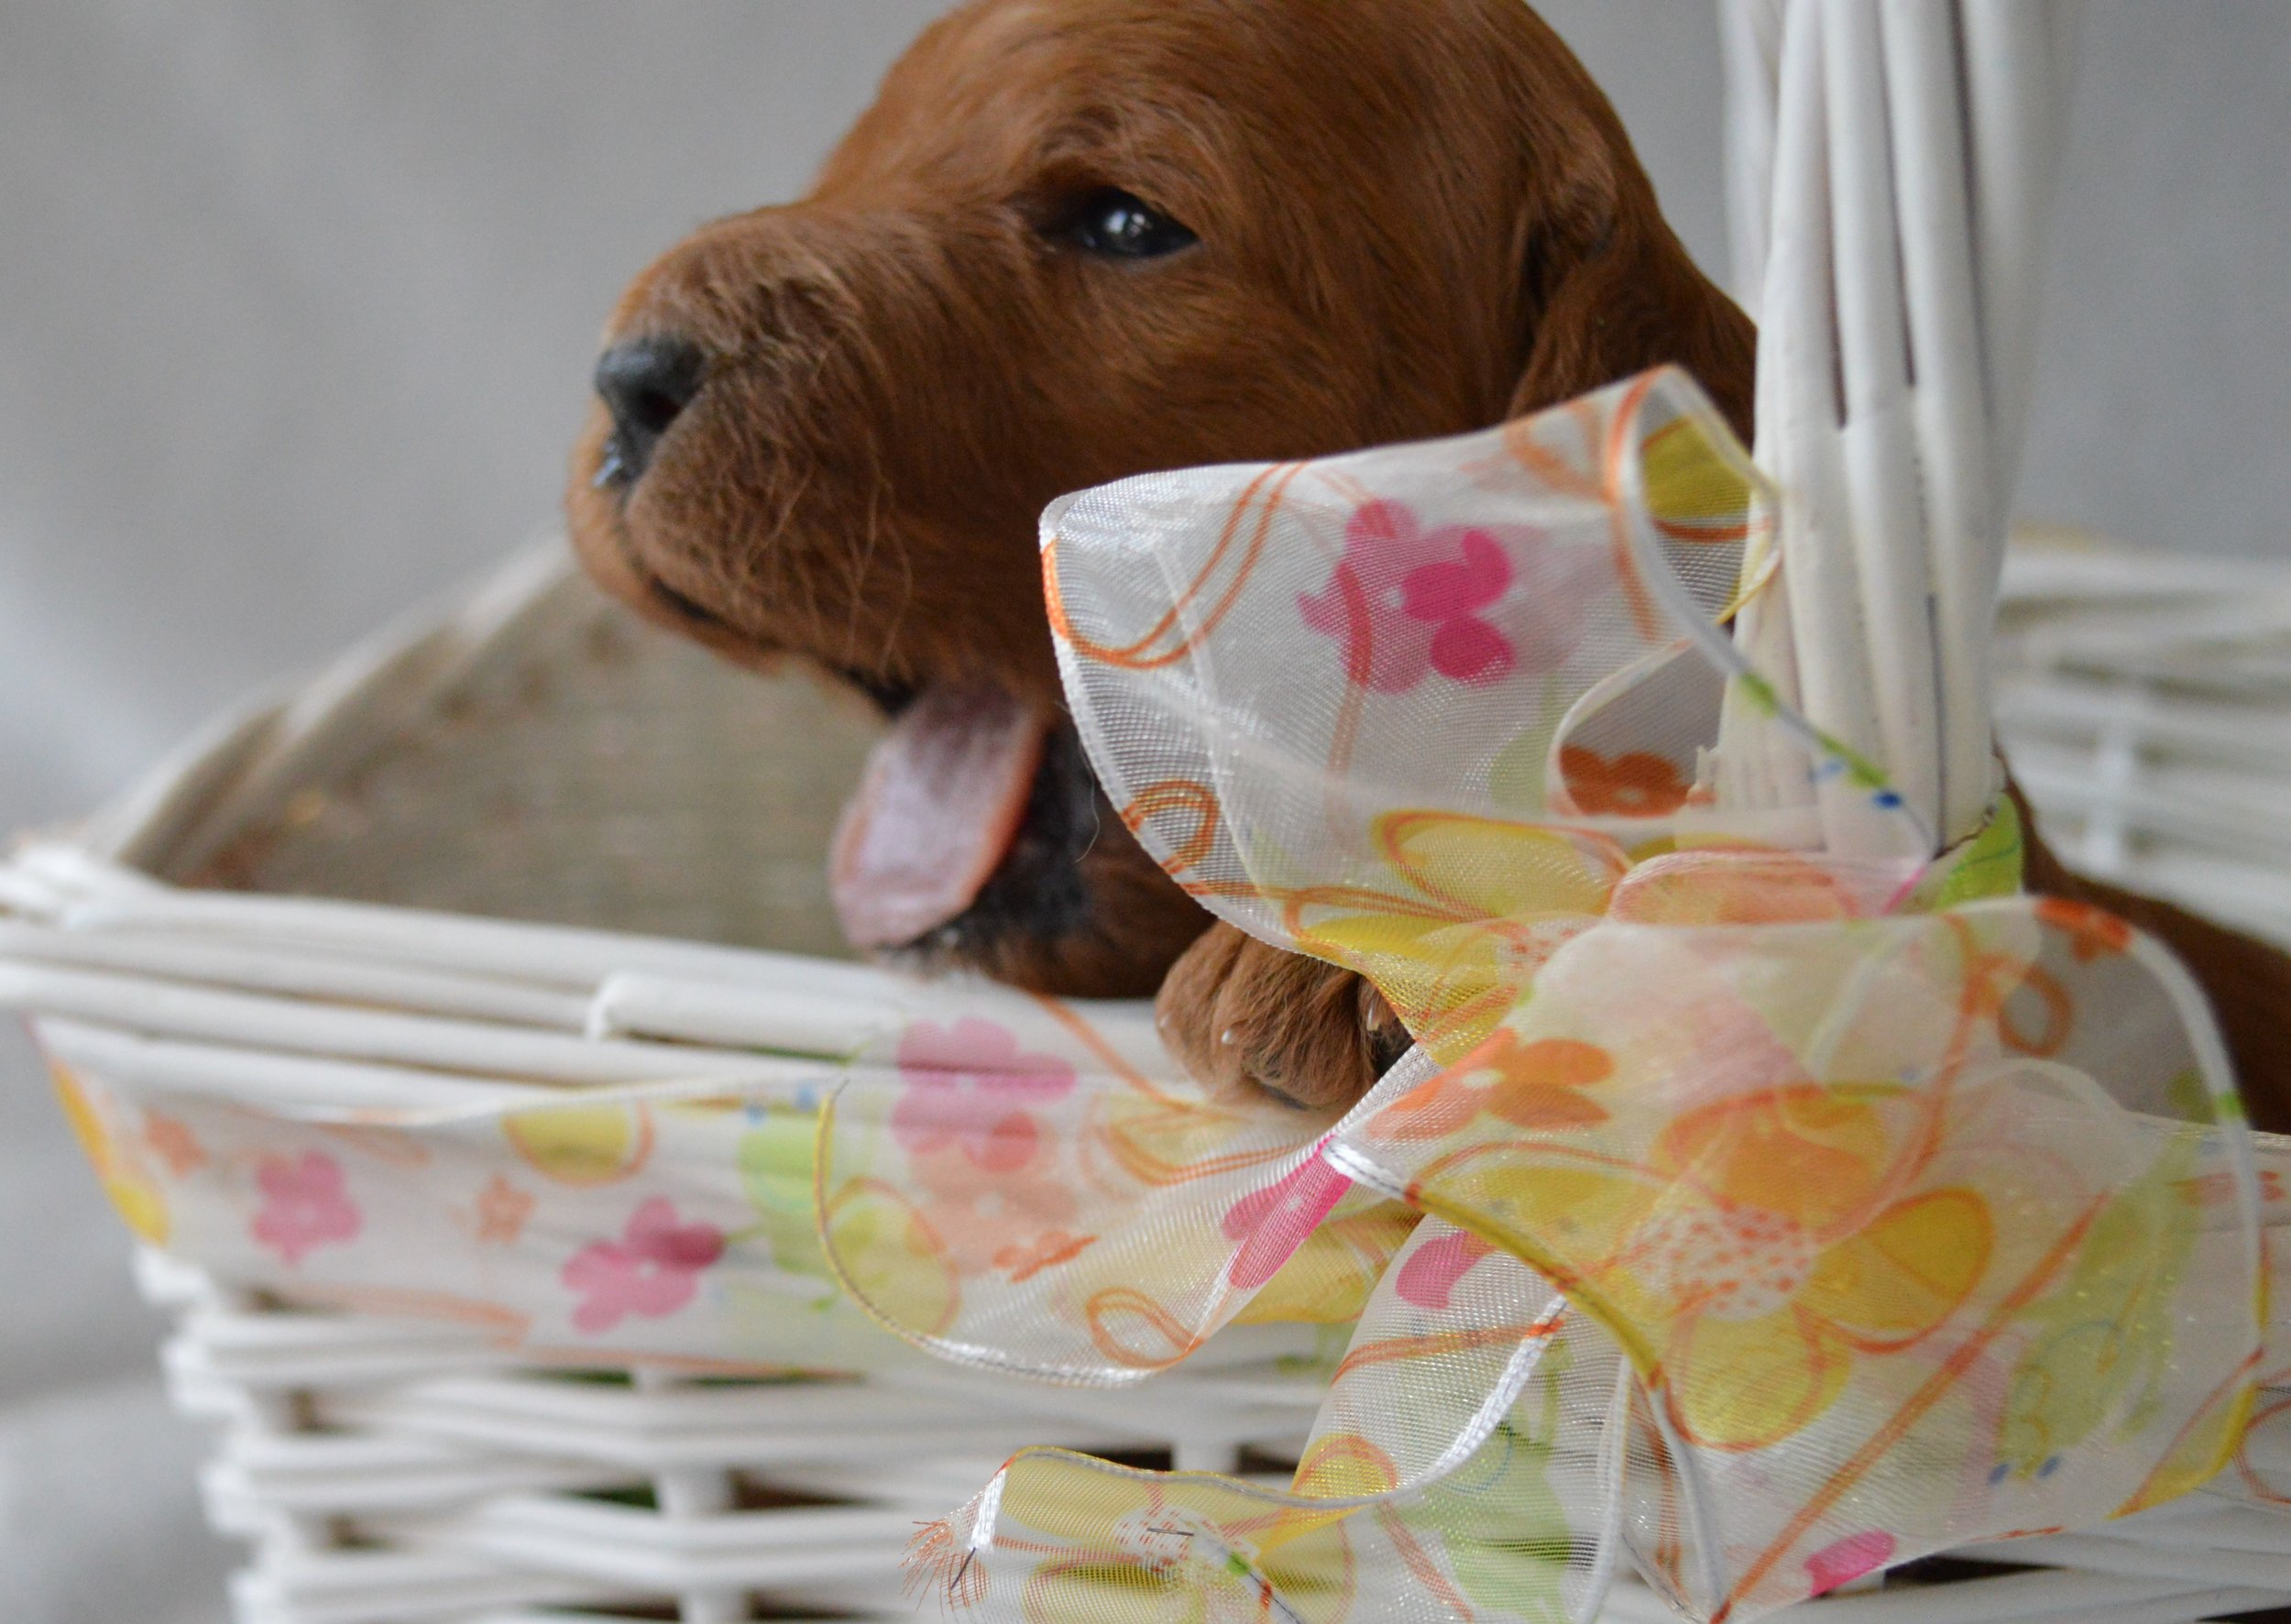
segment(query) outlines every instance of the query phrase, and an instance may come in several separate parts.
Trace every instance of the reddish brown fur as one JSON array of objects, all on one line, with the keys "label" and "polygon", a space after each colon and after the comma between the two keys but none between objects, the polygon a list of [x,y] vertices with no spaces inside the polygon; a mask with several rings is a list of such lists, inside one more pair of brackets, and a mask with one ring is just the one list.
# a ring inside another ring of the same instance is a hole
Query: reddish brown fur
[{"label": "reddish brown fur", "polygon": [[2025,878],[2030,891],[2083,902],[2110,912],[2170,945],[2204,988],[2233,1061],[2251,1117],[2259,1127],[2278,1132],[2291,1131],[2291,1040],[2286,1040],[2286,1025],[2291,1022],[2291,958],[2274,947],[2166,903],[2082,876],[2068,869],[2040,839],[2032,842]]},{"label": "reddish brown fur", "polygon": [[[592,486],[608,427],[600,411],[576,449],[569,507],[576,546],[596,576],[647,612],[748,662],[793,653],[883,685],[981,675],[1048,706],[1059,696],[1036,570],[1036,516],[1057,494],[1142,471],[1208,462],[1294,458],[1485,426],[1667,360],[1688,366],[1747,432],[1754,345],[1748,323],[1695,269],[1666,225],[1616,115],[1577,62],[1519,0],[978,0],[930,28],[899,63],[804,201],[708,225],[639,277],[613,315],[610,335],[680,335],[707,353],[707,380],[627,495]],[[983,943],[970,956],[1004,980],[1071,994],[1161,992],[1165,1027],[1178,1052],[1213,1080],[1271,1081],[1312,1104],[1343,1102],[1364,1088],[1392,1030],[1378,1000],[1346,972],[1271,949],[1207,919],[1108,818],[1080,864],[1092,905],[1083,928]],[[1113,264],[1059,247],[1043,229],[1080,195],[1109,184],[1138,193],[1200,233],[1200,247],[1150,264]],[[2253,1026],[2238,1053],[2255,1076],[2269,1057]],[[2258,978],[2254,1009],[2278,1009],[2281,982]]]}]

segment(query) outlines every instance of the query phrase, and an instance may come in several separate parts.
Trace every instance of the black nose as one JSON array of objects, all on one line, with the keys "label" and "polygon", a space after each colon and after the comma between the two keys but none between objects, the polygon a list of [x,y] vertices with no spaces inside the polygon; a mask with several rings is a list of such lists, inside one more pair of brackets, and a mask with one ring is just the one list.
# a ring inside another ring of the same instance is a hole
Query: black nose
[{"label": "black nose", "polygon": [[594,379],[595,389],[609,411],[614,425],[597,477],[597,484],[632,482],[644,472],[663,434],[698,391],[704,379],[705,359],[696,346],[677,337],[652,335],[624,340],[608,348],[599,358]]}]

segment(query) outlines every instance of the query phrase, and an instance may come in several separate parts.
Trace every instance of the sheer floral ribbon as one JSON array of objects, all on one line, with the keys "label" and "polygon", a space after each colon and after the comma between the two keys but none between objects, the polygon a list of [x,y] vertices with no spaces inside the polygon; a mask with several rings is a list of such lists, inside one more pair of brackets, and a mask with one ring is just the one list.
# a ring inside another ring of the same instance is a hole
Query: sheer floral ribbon
[{"label": "sheer floral ribbon", "polygon": [[[1138,1380],[1250,1313],[1360,1320],[1292,1483],[1133,1471],[1057,1452],[1025,1452],[918,1549],[920,1571],[957,1606],[1033,1619],[1583,1618],[1620,1553],[1692,1617],[1747,1618],[1935,1549],[2121,1516],[2204,1484],[2233,1454],[2251,1410],[2264,1311],[2253,1153],[2203,1000],[2169,956],[2110,916],[2018,894],[2020,836],[2010,805],[1942,860],[1876,772],[1807,727],[1735,650],[1726,623],[1771,577],[1756,476],[1691,381],[1665,370],[1484,433],[1312,462],[1152,475],[1066,499],[1045,515],[1046,575],[1070,705],[1113,804],[1170,873],[1226,920],[1372,978],[1420,1043],[1340,1124],[1214,1104],[1133,1064],[1107,1089],[1053,1088],[1019,1054],[916,1053],[900,1091],[845,1087],[822,1130],[817,1181],[829,1261],[872,1312],[941,1354],[1069,1380]],[[1721,799],[1718,749],[1749,720],[1770,792],[1744,806]],[[1850,861],[1820,850],[1819,800],[1854,797],[1869,839]],[[966,1222],[935,1225],[912,1193],[959,1175],[980,1192]],[[1033,1245],[982,1255],[987,1213]]]}]

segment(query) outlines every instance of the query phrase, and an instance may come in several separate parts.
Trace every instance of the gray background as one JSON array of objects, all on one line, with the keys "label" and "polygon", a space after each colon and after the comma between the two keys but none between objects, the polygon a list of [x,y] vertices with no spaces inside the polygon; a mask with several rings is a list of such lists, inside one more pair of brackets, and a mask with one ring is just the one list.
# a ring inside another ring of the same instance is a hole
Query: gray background
[{"label": "gray background", "polygon": [[[207,713],[272,674],[309,663],[549,525],[597,327],[618,286],[656,250],[709,215],[794,194],[933,0],[757,0],[757,4],[414,3],[358,6],[0,1],[0,828],[70,815],[115,788]],[[2022,509],[2169,548],[2275,552],[2291,497],[2291,5],[2283,0],[2089,0]],[[198,1441],[166,1418],[152,1378],[155,1324],[128,1294],[122,1242],[79,1166],[27,1052],[10,1035],[0,1045],[0,1616],[16,1624],[166,1624],[218,1619],[225,1553],[199,1532],[191,1486]],[[1705,0],[1574,0],[1545,6],[1616,96],[1691,247],[1715,266],[1722,254],[1715,33]]]}]

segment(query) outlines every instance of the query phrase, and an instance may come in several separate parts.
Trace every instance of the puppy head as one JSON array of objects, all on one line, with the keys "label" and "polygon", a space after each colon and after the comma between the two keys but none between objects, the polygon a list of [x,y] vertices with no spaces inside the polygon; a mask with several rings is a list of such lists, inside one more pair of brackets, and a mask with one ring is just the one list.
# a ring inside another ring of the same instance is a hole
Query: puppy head
[{"label": "puppy head", "polygon": [[1058,494],[1143,471],[1216,461],[1292,459],[1483,426],[1666,360],[1686,364],[1739,422],[1748,411],[1749,327],[1696,271],[1661,219],[1617,118],[1576,61],[1518,0],[978,0],[931,28],[899,62],[805,200],[712,224],[640,275],[610,319],[597,408],[575,454],[569,508],[575,546],[595,576],[645,612],[747,662],[797,654],[850,677],[903,719],[845,831],[838,894],[864,946],[911,946],[1047,992],[1144,993],[1209,918],[1147,859],[1096,794],[1060,705],[1037,568],[1036,516]]}]

